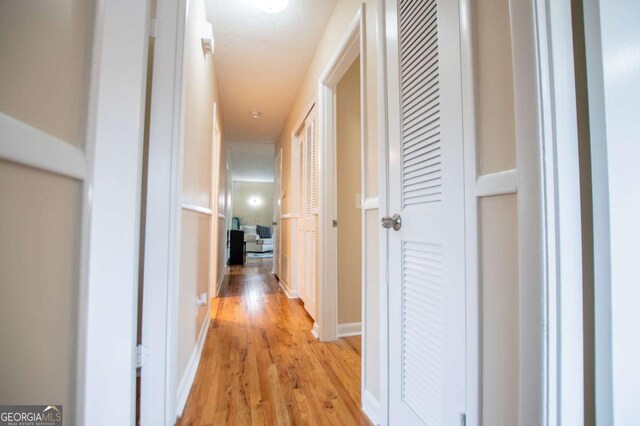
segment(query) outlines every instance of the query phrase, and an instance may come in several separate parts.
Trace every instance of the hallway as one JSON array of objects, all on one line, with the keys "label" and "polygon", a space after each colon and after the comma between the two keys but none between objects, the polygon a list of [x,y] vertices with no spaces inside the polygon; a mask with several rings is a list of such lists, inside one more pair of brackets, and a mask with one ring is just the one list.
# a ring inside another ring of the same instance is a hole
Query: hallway
[{"label": "hallway", "polygon": [[312,321],[298,299],[288,299],[271,273],[272,259],[249,259],[245,267],[231,267],[227,269],[221,297],[212,300],[211,314],[212,318],[198,371],[182,418],[178,421],[177,425],[243,425],[334,424],[341,425],[370,424],[360,409],[360,337],[343,338],[333,343],[320,343],[311,334]]}]

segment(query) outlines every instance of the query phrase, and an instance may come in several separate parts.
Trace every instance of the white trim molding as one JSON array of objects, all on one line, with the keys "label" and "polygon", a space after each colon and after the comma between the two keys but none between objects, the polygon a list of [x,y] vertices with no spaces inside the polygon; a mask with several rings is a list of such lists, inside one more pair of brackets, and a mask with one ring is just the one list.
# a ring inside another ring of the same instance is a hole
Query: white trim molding
[{"label": "white trim molding", "polygon": [[290,287],[287,282],[282,279],[282,278],[278,276],[279,285],[287,297],[287,298],[291,299],[295,299],[299,298],[297,292],[293,290],[290,290],[289,291]]},{"label": "white trim molding", "polygon": [[[376,57],[376,87],[378,95],[376,112],[377,126],[377,156],[378,164],[377,189],[379,202],[378,215],[378,220],[390,214],[389,209],[389,191],[388,124],[388,84],[386,35],[387,29],[387,23],[386,12],[387,2],[379,1],[375,2],[376,28],[376,49],[378,53]],[[384,228],[378,227],[378,264],[379,287],[378,291],[379,303],[378,321],[379,327],[379,342],[378,348],[379,366],[378,424],[388,425],[389,399],[389,379],[388,375],[389,359],[388,345],[389,339],[388,314],[388,286],[389,282],[388,269],[388,234]],[[363,399],[367,393],[362,392]],[[365,323],[365,333],[368,331]]]},{"label": "white trim molding", "polygon": [[380,197],[377,196],[373,197],[369,197],[364,200],[363,204],[363,208],[365,211],[378,209],[379,207],[379,198]]},{"label": "white trim molding", "polygon": [[460,7],[461,76],[462,90],[463,142],[465,217],[465,309],[466,313],[465,326],[465,356],[466,378],[465,423],[471,425],[478,425],[482,423],[481,416],[481,354],[480,356],[482,319],[481,310],[481,294],[479,274],[479,236],[477,156],[477,131],[475,63],[475,39],[476,29],[474,25],[474,7],[481,7],[473,0],[460,0]]},{"label": "white trim molding", "polygon": [[380,425],[380,413],[381,413],[379,401],[367,390],[363,393],[362,402],[362,409],[365,414],[374,425]]},{"label": "white trim molding", "polygon": [[512,169],[499,172],[478,176],[476,182],[476,197],[486,197],[509,194],[513,194],[517,192],[517,169]]},{"label": "white trim molding", "polygon": [[337,334],[338,338],[342,337],[355,336],[361,335],[362,327],[362,322],[356,322],[354,323],[350,323],[338,324],[337,329]]},{"label": "white trim molding", "polygon": [[[81,281],[78,300],[78,337],[79,359],[77,365],[78,382],[76,398],[77,417],[74,423],[95,425],[134,424],[136,416],[136,325],[138,318],[138,282],[143,140],[147,63],[149,2],[103,1],[95,9],[95,16],[90,67],[90,91],[88,103],[86,153],[87,175],[84,187]],[[70,156],[79,170],[81,161],[78,153]],[[97,415],[108,409],[109,416]],[[66,149],[62,144],[56,147]]]},{"label": "white trim molding", "polygon": [[212,210],[208,208],[196,205],[187,204],[183,204],[181,209],[185,210],[202,214],[210,216],[212,215]]},{"label": "white trim molding", "polygon": [[87,165],[85,155],[83,151],[70,143],[63,141],[29,125],[0,112],[0,158],[38,169],[84,181],[87,174]]},{"label": "white trim molding", "polygon": [[224,270],[224,266],[217,280],[215,291],[214,295],[210,296],[211,297],[219,297],[221,293],[222,287],[224,280],[225,275]]},{"label": "white trim molding", "polygon": [[543,321],[544,327],[545,390],[546,420],[549,424],[585,424],[583,392],[576,392],[576,389],[584,389],[583,348],[583,305],[581,204],[576,92],[572,24],[572,12],[569,2],[551,2],[536,0],[536,26],[539,78],[539,117],[543,162],[544,266],[546,273],[543,292],[546,296]]},{"label": "white trim molding", "polygon": [[210,325],[211,317],[207,311],[205,321],[201,328],[199,335],[183,376],[179,384],[177,394],[177,411],[176,415],[179,417],[182,415],[195,378]]},{"label": "white trim molding", "polygon": [[319,339],[319,327],[317,323],[315,322],[314,322],[311,330],[310,331],[313,336],[317,339]]}]

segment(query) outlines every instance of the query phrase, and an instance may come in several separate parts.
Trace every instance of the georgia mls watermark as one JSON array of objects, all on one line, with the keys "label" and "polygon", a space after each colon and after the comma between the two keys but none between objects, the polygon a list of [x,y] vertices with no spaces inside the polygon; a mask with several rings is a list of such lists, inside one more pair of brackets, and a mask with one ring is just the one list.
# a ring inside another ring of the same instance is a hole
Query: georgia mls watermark
[{"label": "georgia mls watermark", "polygon": [[59,426],[63,425],[63,405],[0,405],[0,426]]}]

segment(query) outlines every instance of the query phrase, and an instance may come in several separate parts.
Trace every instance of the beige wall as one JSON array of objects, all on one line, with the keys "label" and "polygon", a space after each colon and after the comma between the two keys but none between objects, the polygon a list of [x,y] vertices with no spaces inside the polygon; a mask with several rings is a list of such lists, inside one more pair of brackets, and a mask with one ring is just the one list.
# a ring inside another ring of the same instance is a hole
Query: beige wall
[{"label": "beige wall", "polygon": [[52,2],[36,0],[6,1],[0,1],[0,111],[56,137],[75,145],[83,145],[86,131],[86,109],[88,102],[88,88],[94,12],[94,2],[83,0],[57,0]]},{"label": "beige wall", "polygon": [[203,0],[195,0],[188,3],[190,7],[186,31],[185,58],[187,62],[186,68],[185,107],[184,115],[185,119],[184,136],[182,191],[183,203],[211,207],[210,201],[211,187],[213,126],[213,105],[218,97],[213,57],[203,53],[200,40],[202,23],[207,21],[205,5]]},{"label": "beige wall", "polygon": [[0,343],[0,400],[4,404],[33,404],[53,402],[69,407],[64,418],[72,424],[75,404],[76,355],[77,345],[79,248],[82,198],[82,185],[75,180],[0,161]]},{"label": "beige wall", "polygon": [[483,424],[492,425],[509,425],[518,424],[519,327],[518,314],[518,280],[517,199],[514,194],[481,199],[479,205],[481,266],[482,342],[482,400]]},{"label": "beige wall", "polygon": [[[27,404],[53,402],[65,405],[65,421],[74,425],[77,354],[80,237],[81,229],[82,185],[79,181],[0,160],[0,401],[5,404]],[[0,1],[0,113],[13,117],[73,145],[83,146],[85,142],[90,57],[93,35],[94,1],[68,0],[49,2],[24,0],[20,1]]]},{"label": "beige wall", "polygon": [[[515,194],[480,199],[479,205],[482,335],[482,423],[489,425],[518,425],[519,318],[518,269],[517,199]],[[475,10],[476,37],[477,133],[478,171],[479,175],[515,168],[516,157],[512,59],[508,0],[488,0]]]},{"label": "beige wall", "polygon": [[[232,206],[232,213],[233,217],[240,217],[242,225],[255,225],[270,226],[273,221],[274,210],[273,206],[274,194],[274,182],[255,182],[233,181]],[[249,202],[254,197],[258,198],[262,203],[257,206],[253,205]]]},{"label": "beige wall", "polygon": [[338,324],[358,323],[362,321],[361,296],[362,292],[361,253],[362,246],[361,211],[356,204],[356,195],[361,193],[361,154],[360,62],[357,58],[338,84],[336,93],[337,139],[336,145],[337,169],[337,195],[338,245]]},{"label": "beige wall", "polygon": [[[364,85],[366,96],[365,126],[367,135],[365,157],[365,181],[367,186],[366,197],[378,196],[377,185],[377,55],[379,49],[377,45],[377,0],[338,0],[331,17],[316,50],[276,145],[275,152],[282,148],[283,156],[282,186],[288,195],[292,193],[291,170],[291,135],[293,128],[305,115],[305,109],[313,99],[317,99],[317,86],[318,78],[344,36],[358,9],[365,3],[366,7],[365,19],[366,23],[365,42],[366,58],[363,62],[366,74]],[[378,219],[377,209],[366,213],[367,262],[366,266],[366,321],[370,326],[366,333],[366,350],[368,354],[365,367],[366,391],[375,399],[379,399],[379,331],[377,318],[379,314],[378,257]],[[282,201],[282,214],[296,213],[294,207],[290,205],[291,197],[285,197]],[[292,259],[289,242],[283,239],[281,248],[284,255]],[[282,235],[288,235],[290,239],[296,237],[286,229],[292,221],[282,221]]]},{"label": "beige wall", "polygon": [[[185,36],[185,51],[186,71],[182,199],[183,204],[189,204],[212,209],[215,214],[216,203],[211,198],[212,167],[218,163],[224,164],[220,157],[224,152],[213,153],[213,110],[218,98],[213,58],[203,53],[200,39],[202,22],[208,22],[204,0],[190,0]],[[180,264],[180,295],[178,341],[178,377],[181,379],[186,369],[200,331],[207,315],[206,307],[196,307],[196,299],[201,292],[208,292],[211,261],[217,266],[216,260],[209,258],[212,217],[183,209],[182,220]],[[226,176],[221,169],[221,175],[218,179],[222,184]],[[214,267],[213,278],[217,274]]]}]

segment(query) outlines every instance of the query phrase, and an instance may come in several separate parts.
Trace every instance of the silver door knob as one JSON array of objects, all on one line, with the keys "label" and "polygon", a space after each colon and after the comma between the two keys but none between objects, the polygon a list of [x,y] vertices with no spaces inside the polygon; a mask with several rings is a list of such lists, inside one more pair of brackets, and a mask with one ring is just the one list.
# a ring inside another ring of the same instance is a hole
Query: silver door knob
[{"label": "silver door knob", "polygon": [[392,217],[386,216],[381,219],[381,226],[386,229],[392,229],[396,231],[400,230],[401,228],[402,223],[401,216],[398,214],[394,214]]}]

